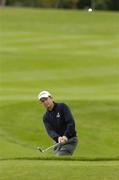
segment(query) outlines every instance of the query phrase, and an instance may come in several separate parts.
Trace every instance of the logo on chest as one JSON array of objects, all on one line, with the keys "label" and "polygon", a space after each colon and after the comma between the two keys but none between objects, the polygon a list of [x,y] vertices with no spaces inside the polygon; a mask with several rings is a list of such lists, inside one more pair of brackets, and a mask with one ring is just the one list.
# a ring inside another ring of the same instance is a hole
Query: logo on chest
[{"label": "logo on chest", "polygon": [[61,118],[60,117],[59,111],[56,116],[57,118]]}]

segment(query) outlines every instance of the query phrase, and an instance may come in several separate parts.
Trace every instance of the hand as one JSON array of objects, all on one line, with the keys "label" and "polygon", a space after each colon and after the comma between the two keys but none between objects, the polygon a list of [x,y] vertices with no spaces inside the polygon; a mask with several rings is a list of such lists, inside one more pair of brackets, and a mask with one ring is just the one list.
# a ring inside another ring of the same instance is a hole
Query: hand
[{"label": "hand", "polygon": [[68,138],[66,136],[62,136],[61,138],[61,135],[58,139],[58,142],[62,144],[66,144],[68,142]]},{"label": "hand", "polygon": [[60,136],[58,139],[58,143],[61,143],[62,145],[63,141],[63,138]]},{"label": "hand", "polygon": [[65,136],[62,137],[64,140],[66,144],[68,142],[68,138]]}]

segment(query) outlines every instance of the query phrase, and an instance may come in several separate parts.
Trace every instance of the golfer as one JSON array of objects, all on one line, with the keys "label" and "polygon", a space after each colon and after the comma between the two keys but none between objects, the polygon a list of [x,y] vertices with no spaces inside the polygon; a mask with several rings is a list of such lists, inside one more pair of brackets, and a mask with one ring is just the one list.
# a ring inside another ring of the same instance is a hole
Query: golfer
[{"label": "golfer", "polygon": [[47,132],[48,134],[54,141],[59,143],[54,149],[54,151],[55,155],[59,156],[66,155],[72,155],[76,147],[78,142],[76,134],[75,125],[74,119],[69,108],[66,104],[62,103],[58,103],[54,102],[52,95],[47,91],[42,91],[38,96],[38,98],[42,104],[46,109],[46,111],[43,117],[43,121]]}]

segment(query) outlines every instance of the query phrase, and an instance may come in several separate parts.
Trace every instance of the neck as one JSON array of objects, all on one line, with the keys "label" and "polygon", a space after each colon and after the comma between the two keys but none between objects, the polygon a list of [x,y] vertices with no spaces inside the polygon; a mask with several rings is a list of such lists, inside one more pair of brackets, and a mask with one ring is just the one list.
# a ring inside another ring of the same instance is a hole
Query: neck
[{"label": "neck", "polygon": [[49,108],[48,106],[48,110],[51,111],[53,110],[54,106],[54,101]]}]

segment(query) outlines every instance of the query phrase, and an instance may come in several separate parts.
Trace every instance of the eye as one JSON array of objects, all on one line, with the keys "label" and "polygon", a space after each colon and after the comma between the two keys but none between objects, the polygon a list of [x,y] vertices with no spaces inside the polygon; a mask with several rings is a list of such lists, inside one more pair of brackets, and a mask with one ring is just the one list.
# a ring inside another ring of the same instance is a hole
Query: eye
[{"label": "eye", "polygon": [[49,98],[43,98],[39,101],[44,102]]}]

